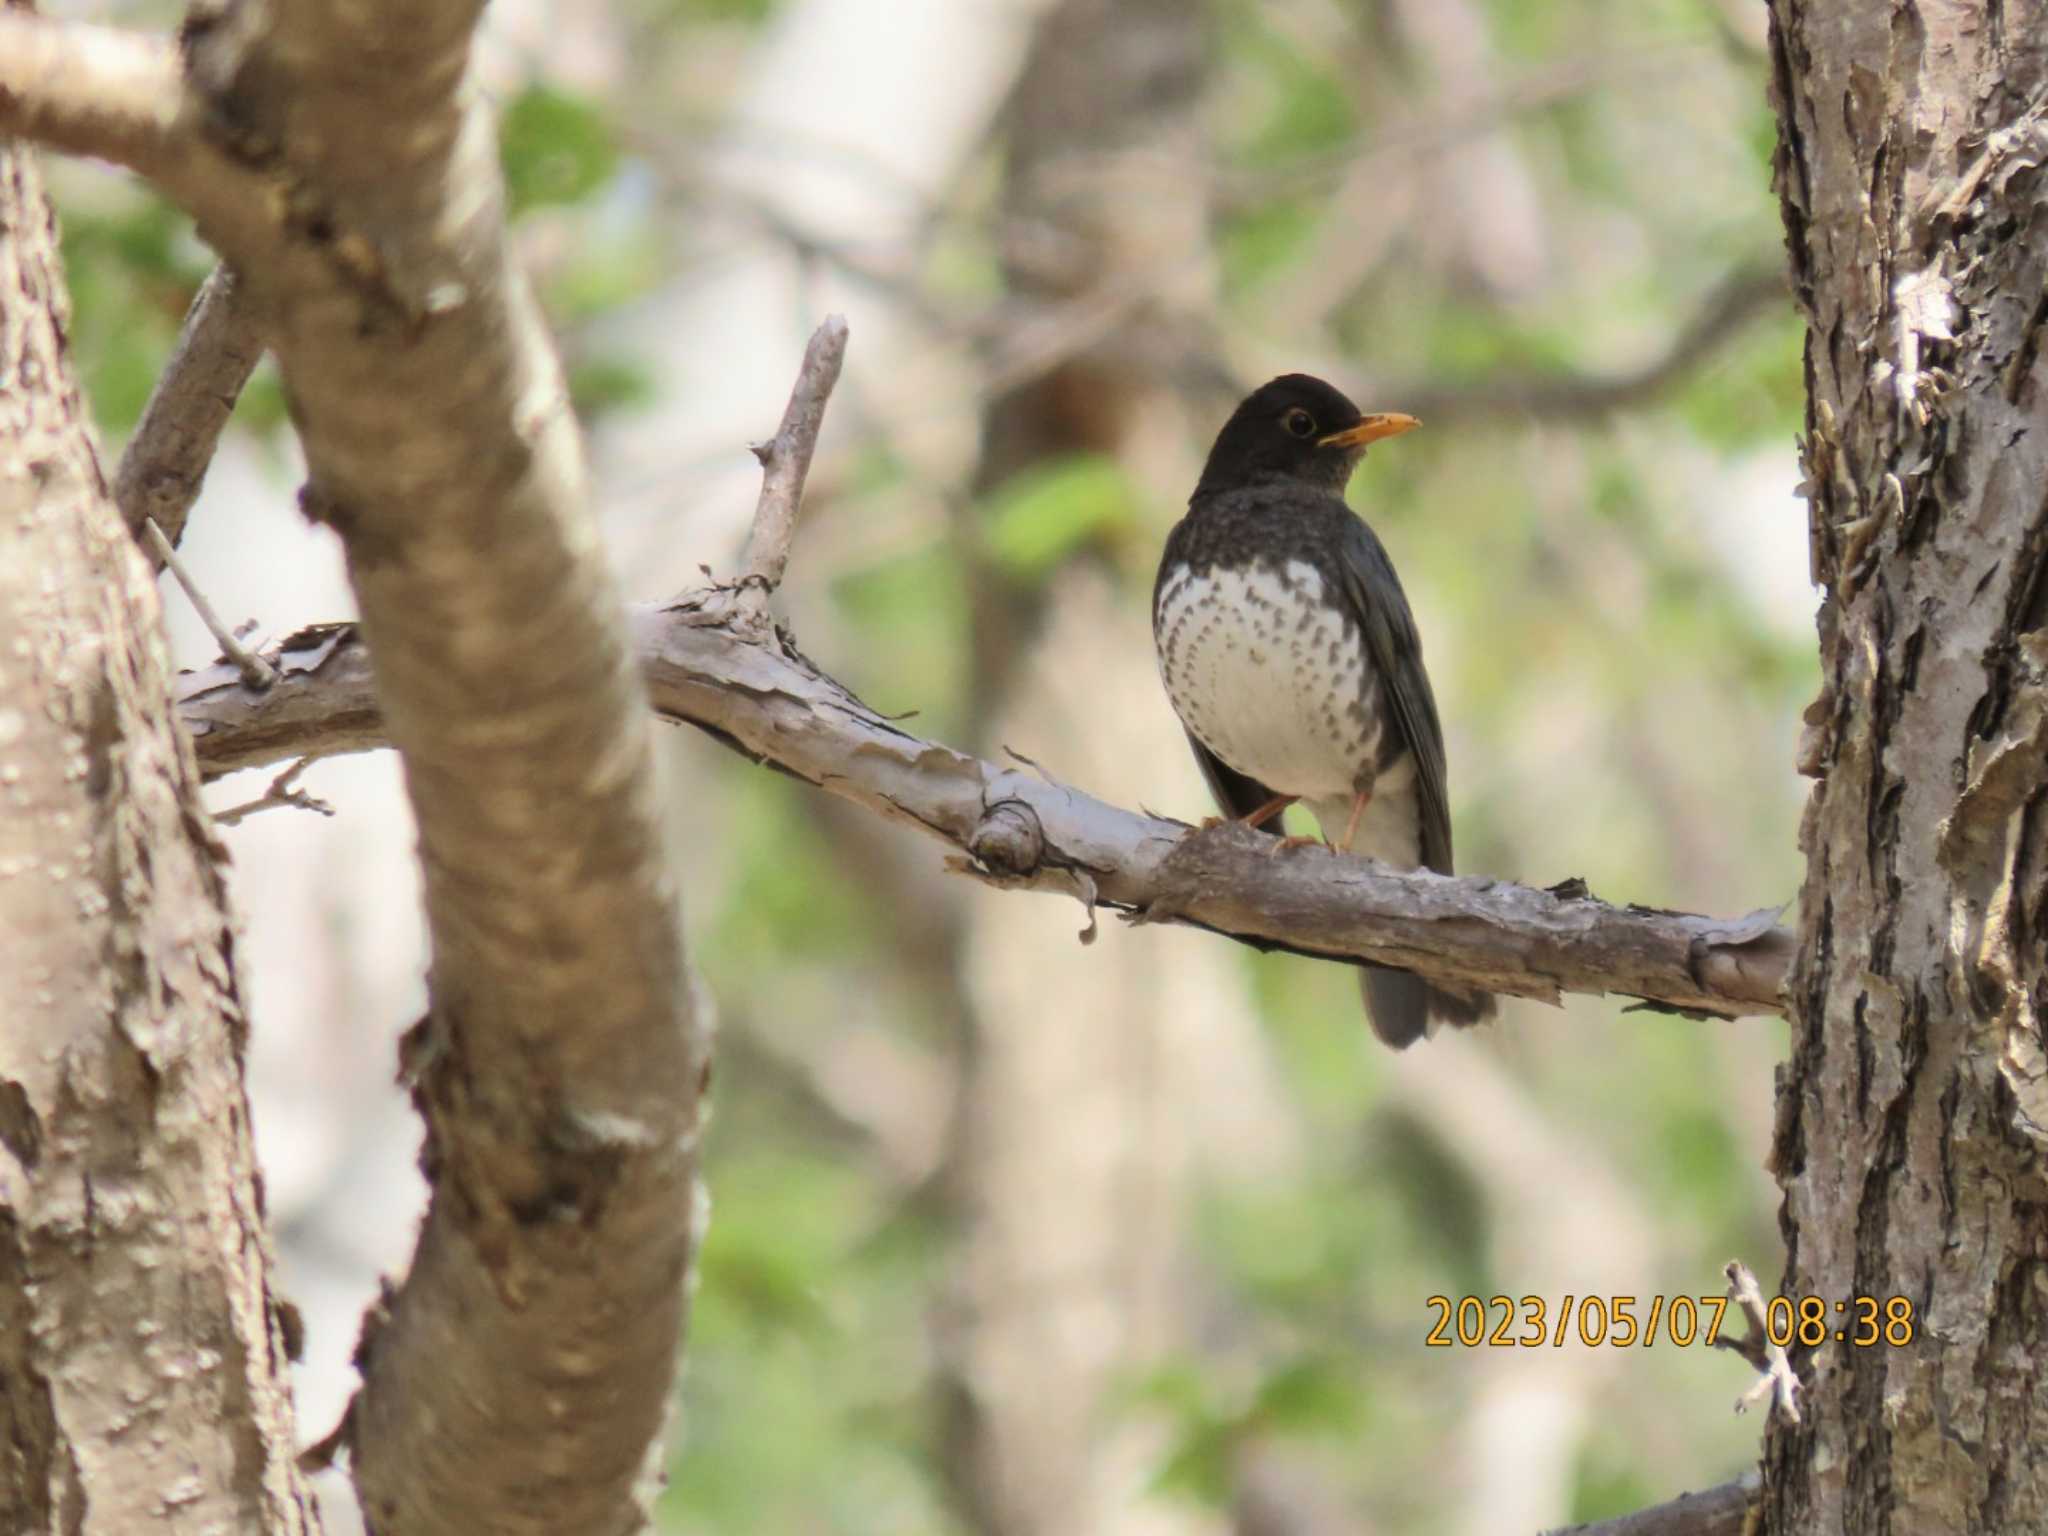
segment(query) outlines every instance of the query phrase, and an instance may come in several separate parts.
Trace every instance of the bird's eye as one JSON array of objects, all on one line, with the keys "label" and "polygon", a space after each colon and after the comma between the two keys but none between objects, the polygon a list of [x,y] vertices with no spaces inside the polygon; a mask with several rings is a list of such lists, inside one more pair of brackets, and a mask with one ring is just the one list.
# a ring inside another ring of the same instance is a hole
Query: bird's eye
[{"label": "bird's eye", "polygon": [[1317,427],[1313,417],[1305,410],[1298,408],[1290,408],[1282,418],[1282,424],[1291,435],[1305,439],[1316,435]]}]

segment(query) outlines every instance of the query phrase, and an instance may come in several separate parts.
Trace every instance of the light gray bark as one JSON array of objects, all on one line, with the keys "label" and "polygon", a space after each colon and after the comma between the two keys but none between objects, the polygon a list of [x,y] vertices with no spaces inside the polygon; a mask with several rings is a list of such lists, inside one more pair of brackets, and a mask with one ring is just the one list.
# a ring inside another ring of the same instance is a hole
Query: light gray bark
[{"label": "light gray bark", "polygon": [[0,1447],[0,1529],[14,1534],[317,1530],[300,1473],[285,1369],[291,1325],[270,1287],[270,1252],[241,1076],[246,1025],[233,974],[231,934],[190,748],[169,714],[169,669],[151,577],[107,495],[63,339],[66,302],[53,222],[29,151],[0,142]]},{"label": "light gray bark", "polygon": [[[1771,36],[1781,139],[1777,168],[1796,295],[1808,321],[1807,486],[1825,688],[1809,715],[1801,765],[1818,779],[1801,833],[1808,860],[1790,999],[1794,1029],[1774,1148],[1789,1253],[1782,1294],[1821,1299],[1827,1340],[1792,1357],[1806,1383],[1799,1425],[1776,1424],[1766,1444],[1762,1530],[1769,1534],[2010,1532],[2048,1529],[2048,1321],[2041,1256],[2048,1227],[2048,1074],[2040,1023],[2048,991],[2048,800],[2048,377],[2038,347],[2048,315],[2048,121],[2048,8],[2033,0],[1978,7],[1773,0]],[[1912,1341],[1860,1348],[1832,1337],[1857,1297],[1910,1304]]]},{"label": "light gray bark", "polygon": [[[871,708],[821,672],[783,637],[763,633],[754,608],[722,589],[706,589],[671,604],[634,608],[631,623],[656,709],[667,719],[696,725],[748,756],[945,842],[961,856],[955,866],[1010,888],[1046,891],[1136,914],[1207,928],[1262,948],[1399,963],[1440,979],[1555,1003],[1562,992],[1615,993],[1683,1011],[1726,1017],[1776,1013],[1792,940],[1770,909],[1728,920],[1601,902],[1571,883],[1547,891],[1477,876],[1400,874],[1312,849],[1272,858],[1270,838],[1220,829],[1191,840],[1185,824],[1113,807],[1033,766],[1000,766],[921,737]],[[386,743],[364,645],[349,625],[304,630],[268,653],[283,677],[266,695],[250,695],[228,665],[182,678],[179,708],[209,774]]]}]

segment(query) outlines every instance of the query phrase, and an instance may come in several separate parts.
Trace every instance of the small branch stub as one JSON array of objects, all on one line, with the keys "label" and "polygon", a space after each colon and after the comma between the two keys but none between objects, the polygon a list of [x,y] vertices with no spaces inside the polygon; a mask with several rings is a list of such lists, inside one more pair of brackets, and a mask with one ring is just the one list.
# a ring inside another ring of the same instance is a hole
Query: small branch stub
[{"label": "small branch stub", "polygon": [[1044,858],[1045,842],[1043,830],[1036,815],[1029,806],[1013,799],[992,805],[970,837],[968,850],[975,860],[998,875],[1027,877],[1038,869]]},{"label": "small branch stub", "polygon": [[808,343],[796,382],[775,437],[752,448],[764,469],[763,483],[743,560],[741,587],[757,592],[762,601],[780,585],[787,566],[806,481],[828,401],[840,375],[849,334],[844,317],[831,314],[819,326]]}]

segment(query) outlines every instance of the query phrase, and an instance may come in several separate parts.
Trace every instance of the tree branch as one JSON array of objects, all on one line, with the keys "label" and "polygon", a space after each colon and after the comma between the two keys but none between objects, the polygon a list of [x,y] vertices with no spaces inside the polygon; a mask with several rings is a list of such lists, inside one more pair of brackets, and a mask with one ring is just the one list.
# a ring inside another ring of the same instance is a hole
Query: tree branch
[{"label": "tree branch", "polygon": [[[143,539],[145,525],[153,520],[171,546],[179,543],[189,510],[199,494],[221,434],[263,352],[262,339],[239,296],[233,272],[219,264],[202,285],[189,310],[175,348],[148,401],[120,461],[113,485],[114,497],[132,533]],[[152,552],[153,563],[160,569],[164,562]]]},{"label": "tree branch", "polygon": [[168,42],[81,22],[57,20],[19,9],[0,10],[0,134],[39,141],[52,147],[145,170],[161,163],[174,142],[183,93],[176,52]]},{"label": "tree branch", "polygon": [[[659,715],[700,727],[744,755],[938,838],[956,852],[958,867],[993,884],[1061,893],[1150,921],[1173,921],[1210,929],[1260,948],[1404,965],[1443,983],[1474,986],[1555,1003],[1562,992],[1616,993],[1669,1009],[1726,1017],[1776,1013],[1792,939],[1768,911],[1731,921],[1598,902],[1573,883],[1548,891],[1472,876],[1398,874],[1314,848],[1271,858],[1269,839],[1223,827],[1191,838],[1183,824],[1118,809],[1033,771],[1001,767],[908,733],[821,672],[782,634],[764,635],[728,587],[631,610],[636,649]],[[226,665],[183,677],[179,707],[208,776],[296,757],[366,749],[381,744],[380,712],[362,644],[347,626],[327,626],[287,638],[272,656],[281,678],[264,696],[251,695]]]},{"label": "tree branch", "polygon": [[[234,138],[234,111],[210,113],[186,77],[184,52],[167,39],[10,8],[0,8],[0,135],[119,164],[144,176],[195,217],[206,237],[220,244],[223,234],[239,235],[249,251],[276,261],[320,209],[304,183],[275,174],[274,148],[243,124]],[[224,23],[225,7],[185,34],[192,49],[203,48],[208,34],[250,33]]]},{"label": "tree branch", "polygon": [[1749,1512],[1757,1497],[1758,1479],[1752,1474],[1703,1491],[1685,1494],[1669,1502],[1612,1519],[1553,1530],[1546,1536],[1742,1536],[1748,1529]]}]

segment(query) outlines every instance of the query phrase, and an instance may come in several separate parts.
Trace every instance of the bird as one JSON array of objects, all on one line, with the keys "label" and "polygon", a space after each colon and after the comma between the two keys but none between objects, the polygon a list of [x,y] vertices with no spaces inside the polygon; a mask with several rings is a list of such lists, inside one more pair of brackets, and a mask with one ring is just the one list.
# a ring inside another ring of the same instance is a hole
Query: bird
[{"label": "bird", "polygon": [[[1337,387],[1307,374],[1286,374],[1252,391],[1222,426],[1183,516],[1166,538],[1153,592],[1154,635],[1161,678],[1208,786],[1225,817],[1279,835],[1281,813],[1297,799],[1309,805],[1329,845],[1402,869],[1454,869],[1443,734],[1411,608],[1384,545],[1345,501],[1346,486],[1369,445],[1415,429],[1421,423],[1400,412],[1363,413]],[[1493,1014],[1492,995],[1438,986],[1400,969],[1364,964],[1360,988],[1372,1030],[1389,1047],[1404,1049],[1441,1023],[1467,1027]]]}]

